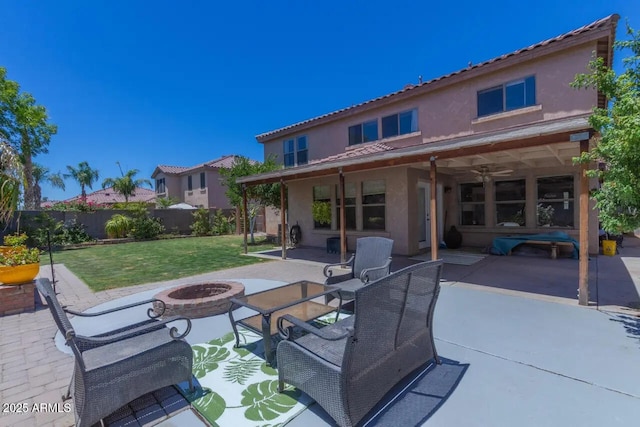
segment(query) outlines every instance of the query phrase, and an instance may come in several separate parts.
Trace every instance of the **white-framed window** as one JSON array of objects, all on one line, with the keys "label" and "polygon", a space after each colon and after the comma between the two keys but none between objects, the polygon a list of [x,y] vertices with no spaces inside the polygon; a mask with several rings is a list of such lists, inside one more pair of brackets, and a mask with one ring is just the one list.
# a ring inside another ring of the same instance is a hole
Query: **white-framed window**
[{"label": "white-framed window", "polygon": [[526,222],[526,179],[519,179],[517,180],[496,181],[494,184],[495,188],[496,224],[500,226],[525,226]]},{"label": "white-framed window", "polygon": [[283,141],[283,158],[285,167],[290,167],[302,165],[308,163],[308,147],[307,136],[303,135],[296,138],[291,138]]},{"label": "white-framed window", "polygon": [[205,172],[201,172],[200,175],[200,189],[204,189],[206,186]]},{"label": "white-framed window", "polygon": [[362,208],[363,230],[386,230],[386,188],[384,180],[362,181]]},{"label": "white-framed window", "polygon": [[477,116],[480,117],[535,105],[536,103],[536,89],[535,76],[528,76],[528,77],[508,82],[504,84],[490,88],[478,91],[477,96]]},{"label": "white-framed window", "polygon": [[460,225],[485,225],[485,186],[481,183],[466,183],[459,186],[460,192]]},{"label": "white-framed window", "polygon": [[191,175],[189,175],[188,178],[188,184],[187,182],[188,191],[192,191],[193,189],[193,180]]},{"label": "white-framed window", "polygon": [[555,227],[574,228],[574,177],[570,175],[554,176],[537,178],[537,203],[536,207],[537,223],[537,227]]},{"label": "white-framed window", "polygon": [[[345,224],[345,228],[351,230],[356,230],[356,184],[352,182],[350,183],[345,183],[345,213],[346,219]],[[336,184],[336,204],[337,226],[340,230],[341,222],[341,199],[340,187]]]},{"label": "white-framed window", "polygon": [[348,127],[349,146],[378,140],[378,123],[377,119]]},{"label": "white-framed window", "polygon": [[416,109],[406,111],[388,116],[382,118],[382,138],[386,138],[415,132],[418,130],[418,110]]},{"label": "white-framed window", "polygon": [[161,194],[166,192],[165,178],[159,178],[161,179],[156,179],[156,193]]}]

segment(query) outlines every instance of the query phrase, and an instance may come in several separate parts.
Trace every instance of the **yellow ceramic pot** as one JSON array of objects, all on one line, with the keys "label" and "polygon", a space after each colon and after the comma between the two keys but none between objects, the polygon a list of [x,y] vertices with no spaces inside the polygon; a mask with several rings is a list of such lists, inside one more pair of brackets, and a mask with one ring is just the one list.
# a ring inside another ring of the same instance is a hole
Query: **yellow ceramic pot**
[{"label": "yellow ceramic pot", "polygon": [[5,285],[17,285],[32,281],[38,274],[40,266],[37,262],[36,263],[28,264],[13,266],[0,266],[0,282]]}]

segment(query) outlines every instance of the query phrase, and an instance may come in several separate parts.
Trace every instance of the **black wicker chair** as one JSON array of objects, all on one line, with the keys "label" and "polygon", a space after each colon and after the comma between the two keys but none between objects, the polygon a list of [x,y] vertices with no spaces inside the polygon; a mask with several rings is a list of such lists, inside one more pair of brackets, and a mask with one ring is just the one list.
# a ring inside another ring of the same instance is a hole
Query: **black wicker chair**
[{"label": "black wicker chair", "polygon": [[[442,260],[417,264],[395,272],[355,291],[355,315],[324,328],[318,329],[290,315],[286,315],[278,319],[278,326],[283,339],[277,347],[277,365],[281,392],[285,382],[297,387],[315,399],[340,426],[352,426],[360,422],[391,388],[416,369],[434,358],[439,363],[435,347],[432,328],[434,310],[439,291]],[[310,333],[299,338],[293,338],[292,326],[284,327],[284,320]]]},{"label": "black wicker chair", "polygon": [[[98,336],[83,336],[76,333],[66,314],[97,316],[149,303],[146,301],[96,313],[83,314],[62,308],[48,278],[43,278],[36,281],[37,288],[44,298],[61,333],[72,350],[75,358],[75,366],[68,394],[73,398],[75,406],[75,420],[78,427],[91,426],[129,402],[147,393],[166,386],[188,381],[193,391],[192,374],[193,359],[191,347],[184,339],[190,330],[191,324],[189,319],[176,317],[159,320],[154,319],[102,334]],[[165,326],[176,321],[185,321],[185,333],[179,334],[176,327]],[[148,310],[149,317],[153,317],[152,309]]]}]

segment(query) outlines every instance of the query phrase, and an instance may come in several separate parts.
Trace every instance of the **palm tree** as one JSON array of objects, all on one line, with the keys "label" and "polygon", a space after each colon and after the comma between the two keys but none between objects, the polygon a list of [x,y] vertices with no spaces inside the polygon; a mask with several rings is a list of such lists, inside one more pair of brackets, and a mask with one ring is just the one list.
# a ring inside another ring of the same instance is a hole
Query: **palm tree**
[{"label": "palm tree", "polygon": [[125,200],[127,204],[130,196],[134,194],[135,188],[147,183],[151,188],[151,182],[147,179],[134,179],[135,175],[139,173],[139,170],[135,169],[130,170],[125,174],[123,172],[119,162],[116,162],[120,169],[121,177],[115,178],[107,178],[103,181],[102,186],[103,188],[112,187],[114,191],[124,196]]},{"label": "palm tree", "polygon": [[92,169],[86,161],[78,163],[77,169],[71,166],[67,166],[69,173],[62,176],[65,178],[72,178],[80,185],[81,189],[81,200],[86,203],[86,192],[85,187],[92,189],[92,184],[98,180],[99,176],[98,170]]},{"label": "palm tree", "polygon": [[24,178],[24,168],[15,149],[0,138],[0,223],[7,224],[12,219],[14,211],[17,207],[20,193],[20,185]]},{"label": "palm tree", "polygon": [[53,187],[65,190],[65,185],[63,177],[60,172],[54,174],[50,173],[49,169],[45,166],[34,162],[32,172],[33,178],[34,198],[36,211],[40,209],[41,200],[42,200],[40,183],[46,180]]}]

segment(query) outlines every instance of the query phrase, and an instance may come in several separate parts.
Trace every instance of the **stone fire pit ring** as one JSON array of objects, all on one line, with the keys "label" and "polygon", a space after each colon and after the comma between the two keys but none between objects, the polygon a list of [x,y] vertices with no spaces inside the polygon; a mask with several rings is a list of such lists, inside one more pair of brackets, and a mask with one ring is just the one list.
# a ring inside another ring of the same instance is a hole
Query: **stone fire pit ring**
[{"label": "stone fire pit ring", "polygon": [[183,285],[164,290],[153,297],[160,300],[165,303],[164,314],[162,304],[154,302],[153,306],[154,313],[165,317],[178,316],[182,316],[190,318],[200,318],[225,313],[228,311],[231,304],[229,298],[244,296],[244,285],[238,282],[232,281],[214,281],[210,282]]}]

